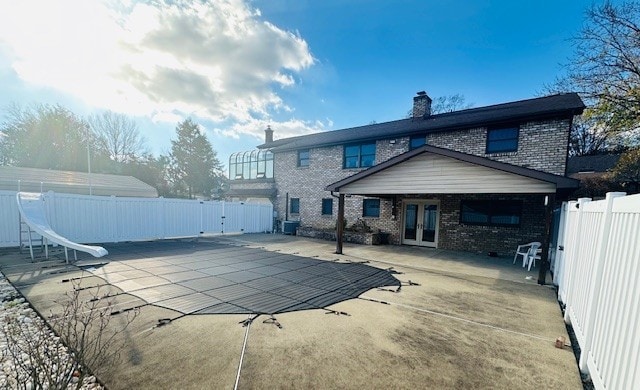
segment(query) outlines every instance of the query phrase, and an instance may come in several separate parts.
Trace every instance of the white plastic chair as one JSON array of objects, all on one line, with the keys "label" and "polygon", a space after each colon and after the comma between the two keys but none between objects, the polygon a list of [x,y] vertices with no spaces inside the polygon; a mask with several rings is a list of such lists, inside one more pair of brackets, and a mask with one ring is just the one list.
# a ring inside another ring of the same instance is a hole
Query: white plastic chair
[{"label": "white plastic chair", "polygon": [[534,251],[535,250],[531,249],[528,256],[528,271],[530,271],[532,267],[532,264],[535,268],[535,262],[536,260],[540,260],[541,258],[542,249],[540,248],[539,248]]},{"label": "white plastic chair", "polygon": [[[538,251],[542,244],[539,242],[532,242],[525,244],[519,245],[516,251],[514,258],[513,264],[515,264],[519,255],[522,256],[523,263],[522,266],[531,268],[531,263],[535,263],[535,257]],[[540,258],[538,255],[538,259]]]}]

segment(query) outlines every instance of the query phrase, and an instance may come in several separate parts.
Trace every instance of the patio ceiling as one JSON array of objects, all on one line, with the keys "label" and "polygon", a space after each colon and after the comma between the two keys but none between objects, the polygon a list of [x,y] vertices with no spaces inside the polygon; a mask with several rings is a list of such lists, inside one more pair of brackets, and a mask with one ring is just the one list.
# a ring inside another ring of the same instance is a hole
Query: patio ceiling
[{"label": "patio ceiling", "polygon": [[554,193],[559,189],[577,188],[579,182],[576,180],[480,157],[427,145],[398,156],[326,187],[326,190],[346,194],[379,196],[384,195],[411,194],[492,193]]}]

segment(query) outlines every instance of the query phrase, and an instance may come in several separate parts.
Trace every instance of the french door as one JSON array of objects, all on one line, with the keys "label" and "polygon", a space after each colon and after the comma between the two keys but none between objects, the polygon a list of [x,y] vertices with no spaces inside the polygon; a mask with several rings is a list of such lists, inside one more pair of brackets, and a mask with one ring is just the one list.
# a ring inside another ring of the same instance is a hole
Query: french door
[{"label": "french door", "polygon": [[407,200],[403,202],[404,222],[402,236],[402,244],[433,247],[437,247],[439,219],[439,201],[434,201]]}]

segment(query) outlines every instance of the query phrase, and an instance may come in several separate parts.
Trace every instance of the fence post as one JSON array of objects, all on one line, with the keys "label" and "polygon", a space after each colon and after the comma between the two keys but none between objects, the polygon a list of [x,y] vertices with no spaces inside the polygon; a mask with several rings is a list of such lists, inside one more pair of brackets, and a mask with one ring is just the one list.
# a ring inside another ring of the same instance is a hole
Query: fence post
[{"label": "fence post", "polygon": [[200,214],[200,219],[199,234],[201,237],[204,233],[204,209],[205,205],[204,201],[200,201],[199,204],[200,204],[199,208]]},{"label": "fence post", "polygon": [[569,242],[572,246],[569,267],[566,271],[568,272],[568,277],[566,289],[566,295],[564,319],[566,324],[571,324],[570,315],[570,309],[574,294],[572,293],[575,289],[574,287],[575,269],[577,266],[577,260],[576,255],[581,243],[582,223],[584,212],[584,204],[590,202],[592,198],[579,198],[577,203],[578,211],[578,215],[575,227],[574,243]]},{"label": "fence post", "polygon": [[242,206],[239,208],[241,212],[239,213],[241,216],[240,220],[242,225],[241,224],[240,230],[243,234],[245,230],[246,220],[246,209],[245,204],[244,202],[240,202],[240,206]]},{"label": "fence post", "polygon": [[166,208],[167,210],[167,204],[168,200],[164,197],[160,197],[159,200],[159,207],[160,211],[158,214],[160,219],[160,223],[159,224],[162,230],[160,232],[160,237],[161,239],[165,239],[167,235],[167,226],[166,226],[168,218],[167,217],[167,213]]},{"label": "fence post", "polygon": [[118,226],[119,226],[118,221],[119,220],[118,215],[118,207],[117,200],[115,195],[110,195],[109,200],[109,208],[111,209],[109,213],[114,222],[111,229],[113,234],[112,238],[113,242],[120,242],[120,232]]},{"label": "fence post", "polygon": [[567,212],[565,222],[565,233],[563,241],[563,260],[562,273],[559,280],[558,299],[561,303],[566,303],[567,298],[566,294],[569,275],[569,267],[571,263],[571,252],[569,244],[575,235],[575,230],[574,226],[575,224],[574,207],[577,201],[569,201],[567,204]]},{"label": "fence post", "polygon": [[594,272],[589,289],[589,294],[587,302],[587,317],[585,321],[585,332],[584,342],[581,346],[581,354],[579,362],[579,368],[582,373],[588,373],[587,360],[593,342],[594,324],[596,317],[596,310],[602,283],[603,272],[609,237],[611,229],[613,203],[616,198],[626,196],[625,192],[610,192],[606,194],[606,204],[602,222],[601,234],[598,240],[594,264]]},{"label": "fence post", "polygon": [[221,224],[221,233],[224,234],[224,224],[226,216],[225,215],[225,200],[222,200],[221,209],[222,207]]},{"label": "fence post", "polygon": [[556,242],[554,265],[553,278],[553,282],[556,286],[560,287],[560,282],[562,275],[564,271],[564,253],[566,221],[567,218],[568,206],[567,202],[562,202],[560,210],[560,214],[558,226],[558,236]]}]

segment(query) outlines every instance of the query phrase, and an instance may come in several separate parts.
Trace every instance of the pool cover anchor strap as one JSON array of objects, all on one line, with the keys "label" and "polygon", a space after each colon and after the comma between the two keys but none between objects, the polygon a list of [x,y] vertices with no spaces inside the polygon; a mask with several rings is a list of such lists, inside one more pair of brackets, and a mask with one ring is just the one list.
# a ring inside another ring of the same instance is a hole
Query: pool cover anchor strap
[{"label": "pool cover anchor strap", "polygon": [[264,324],[272,324],[276,326],[280,329],[283,329],[283,327],[277,320],[273,315],[270,315],[270,318],[264,320],[263,323]]},{"label": "pool cover anchor strap", "polygon": [[239,322],[242,326],[242,327],[246,327],[250,325],[254,320],[258,318],[261,314],[256,314],[252,317],[249,317],[246,319]]},{"label": "pool cover anchor strap", "polygon": [[401,287],[400,285],[397,289],[393,290],[394,289],[384,288],[377,288],[377,291],[383,291],[388,292],[397,293],[401,292]]},{"label": "pool cover anchor strap", "polygon": [[359,299],[371,302],[378,303],[386,305],[391,305],[388,302],[371,298],[362,297],[358,297],[358,299]]},{"label": "pool cover anchor strap", "polygon": [[394,267],[390,267],[385,269],[386,271],[392,274],[404,274],[403,272],[395,270]]},{"label": "pool cover anchor strap", "polygon": [[[154,329],[160,327],[167,325],[174,321],[174,319],[170,318],[160,318],[162,319],[158,319],[157,324],[153,327]],[[183,316],[180,316],[175,319],[181,318]]]},{"label": "pool cover anchor strap", "polygon": [[407,281],[409,282],[404,282],[400,281],[400,285],[399,285],[397,290],[395,291],[400,293],[402,286],[420,286],[420,284],[418,283],[413,282],[410,280]]},{"label": "pool cover anchor strap", "polygon": [[348,313],[343,311],[338,311],[330,309],[325,309],[327,308],[323,309],[326,310],[325,314],[333,314],[337,315],[352,316]]},{"label": "pool cover anchor strap", "polygon": [[371,262],[368,260],[360,261],[356,261],[348,259],[344,259],[344,262],[354,264],[368,264]]}]

